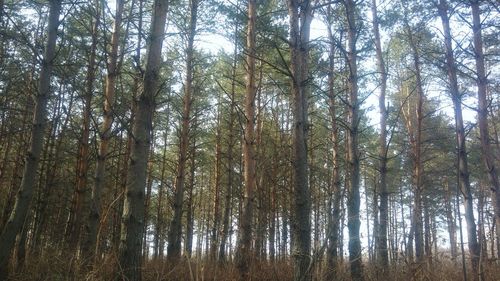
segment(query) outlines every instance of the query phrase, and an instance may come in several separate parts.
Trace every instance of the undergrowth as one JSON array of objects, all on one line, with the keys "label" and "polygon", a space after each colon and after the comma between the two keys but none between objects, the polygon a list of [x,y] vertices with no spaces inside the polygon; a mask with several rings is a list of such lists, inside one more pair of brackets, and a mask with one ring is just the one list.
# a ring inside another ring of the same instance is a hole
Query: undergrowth
[{"label": "undergrowth", "polygon": [[[71,257],[53,253],[45,252],[42,256],[29,258],[20,267],[11,265],[10,276],[9,280],[18,281],[38,280],[43,281],[57,281],[61,280],[88,281],[98,280],[107,281],[125,280],[119,274],[119,269],[116,257],[111,255],[105,257],[92,267]],[[165,259],[149,260],[145,262],[142,269],[144,281],[229,281],[238,280],[238,271],[232,262],[224,263],[217,263],[202,259],[190,258],[185,258],[175,265],[167,263]],[[464,280],[461,263],[452,261],[448,259],[435,259],[430,263],[419,265],[404,262],[391,265],[388,272],[383,272],[371,263],[365,262],[364,268],[365,280],[369,281],[388,280],[398,281],[402,280],[457,281]],[[293,264],[291,260],[280,260],[272,263],[268,261],[255,261],[250,269],[250,280],[259,281],[293,281]],[[495,261],[488,261],[483,264],[482,272],[486,280],[500,280],[500,265]],[[318,263],[310,269],[314,281],[324,280],[328,270],[325,263]],[[335,281],[350,281],[348,263],[340,263],[335,272]],[[469,268],[467,268],[467,280],[473,280]]]}]

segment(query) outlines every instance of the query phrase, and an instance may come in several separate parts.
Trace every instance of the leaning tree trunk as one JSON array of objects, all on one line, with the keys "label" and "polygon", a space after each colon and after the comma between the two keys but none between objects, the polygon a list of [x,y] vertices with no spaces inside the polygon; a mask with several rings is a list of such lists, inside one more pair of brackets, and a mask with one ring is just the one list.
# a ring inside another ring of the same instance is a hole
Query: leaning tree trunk
[{"label": "leaning tree trunk", "polygon": [[310,189],[308,185],[308,170],[307,143],[308,129],[307,96],[309,75],[308,64],[310,28],[312,17],[312,9],[310,1],[287,0],[290,25],[290,45],[291,59],[290,63],[291,75],[292,110],[293,116],[293,154],[292,158],[293,168],[293,193],[294,200],[292,222],[292,237],[293,241],[292,245],[294,261],[294,280],[300,280],[307,281],[311,279],[311,268],[312,264],[311,249],[311,196]]},{"label": "leaning tree trunk", "polygon": [[473,23],[474,51],[475,55],[477,80],[478,96],[478,119],[480,134],[480,138],[482,157],[491,186],[492,193],[492,200],[495,212],[495,224],[497,228],[497,241],[500,241],[500,212],[500,185],[493,150],[490,143],[487,115],[488,115],[487,86],[487,79],[485,67],[485,62],[483,50],[483,46],[482,31],[480,13],[479,0],[471,0],[471,4]]},{"label": "leaning tree trunk", "polygon": [[22,177],[21,185],[17,194],[14,207],[0,237],[0,279],[7,279],[7,266],[10,255],[15,243],[16,236],[22,228],[28,212],[34,189],[36,176],[43,145],[43,140],[45,133],[47,110],[47,105],[50,94],[50,83],[54,62],[56,55],[56,47],[57,31],[59,24],[59,17],[61,10],[61,0],[50,0],[50,6],[47,39],[45,47],[45,51],[42,62],[38,87],[38,91],[35,98],[36,103],[35,106],[31,131],[31,141],[29,150],[26,155],[25,165]]},{"label": "leaning tree trunk", "polygon": [[146,66],[144,74],[143,89],[138,98],[136,115],[133,124],[132,133],[134,140],[131,147],[130,160],[128,167],[127,182],[121,228],[121,233],[119,251],[119,259],[121,274],[129,280],[141,280],[141,260],[144,211],[144,191],[146,183],[146,178],[149,150],[151,142],[152,121],[152,117],[155,105],[155,96],[158,90],[161,60],[161,53],[165,27],[168,0],[156,0],[154,4],[153,14],[151,26],[151,34],[148,49]]},{"label": "leaning tree trunk", "polygon": [[167,255],[168,259],[175,262],[179,260],[181,253],[182,223],[182,215],[184,196],[185,175],[186,175],[185,169],[187,160],[187,155],[189,143],[190,120],[192,100],[193,68],[194,40],[196,33],[198,2],[200,0],[190,0],[190,20],[188,34],[188,39],[186,53],[186,74],[184,87],[183,108],[181,130],[180,137],[178,162],[175,182],[174,209],[174,214],[170,226],[168,240]]},{"label": "leaning tree trunk", "polygon": [[255,32],[256,10],[256,0],[248,0],[248,15],[247,38],[247,50],[246,63],[247,67],[245,103],[245,115],[246,121],[243,144],[244,178],[245,189],[244,194],[242,215],[240,220],[238,241],[236,255],[236,263],[239,270],[241,280],[248,279],[250,261],[253,257],[253,253],[251,253],[252,231],[254,200],[254,193],[256,185],[255,140],[255,102],[256,92],[255,69],[255,57],[256,53],[255,46],[256,33]]},{"label": "leaning tree trunk", "polygon": [[458,177],[460,189],[464,199],[464,203],[465,215],[467,226],[469,252],[471,257],[474,280],[478,280],[479,276],[479,268],[480,248],[478,243],[475,219],[474,217],[473,200],[471,191],[471,187],[469,179],[468,160],[466,145],[466,138],[463,121],[461,104],[462,102],[462,97],[459,91],[457,76],[457,67],[455,61],[453,52],[451,32],[448,14],[448,5],[446,0],[440,0],[438,7],[438,11],[442,22],[444,34],[445,48],[446,64],[449,83],[449,88],[454,107],[456,139],[457,145],[458,168],[459,172]]},{"label": "leaning tree trunk", "polygon": [[360,232],[360,164],[358,143],[359,133],[358,127],[360,120],[359,113],[358,90],[357,57],[357,52],[356,43],[358,35],[358,29],[356,15],[356,3],[352,0],[347,0],[345,3],[347,18],[348,32],[347,39],[348,43],[347,56],[347,61],[349,70],[348,79],[348,108],[349,126],[346,139],[347,143],[347,150],[349,177],[349,186],[347,200],[349,239],[349,257],[351,277],[354,281],[363,280],[362,255],[361,249]]}]

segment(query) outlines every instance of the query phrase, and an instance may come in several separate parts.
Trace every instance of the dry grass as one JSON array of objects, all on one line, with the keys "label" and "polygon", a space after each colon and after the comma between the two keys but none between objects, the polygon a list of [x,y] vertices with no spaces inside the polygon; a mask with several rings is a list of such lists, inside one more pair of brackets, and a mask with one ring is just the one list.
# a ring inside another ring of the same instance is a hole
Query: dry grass
[{"label": "dry grass", "polygon": [[[12,274],[9,280],[16,281],[38,280],[43,281],[47,280],[54,281],[65,280],[86,281],[99,280],[106,281],[123,280],[115,273],[118,266],[115,256],[107,256],[91,270],[69,257],[53,252],[45,252],[44,257],[27,259],[24,267]],[[226,264],[217,264],[206,260],[186,259],[174,266],[170,265],[163,258],[146,262],[143,269],[143,281],[176,281],[180,280],[193,281],[227,281],[238,280],[238,272],[232,263]],[[366,281],[389,280],[416,280],[457,281],[464,280],[460,262],[455,263],[447,259],[433,260],[432,265],[401,264],[392,266],[388,273],[381,273],[373,264],[365,264],[364,271]],[[265,262],[256,262],[251,267],[249,280],[258,281],[293,281],[293,267],[291,261],[279,261],[275,263]],[[483,267],[483,273],[486,280],[500,280],[500,265],[495,261],[486,261]],[[335,281],[350,281],[348,263],[342,263],[337,269]],[[314,281],[324,280],[327,269],[323,264],[319,264],[312,269]],[[469,270],[467,280],[473,280]]]}]

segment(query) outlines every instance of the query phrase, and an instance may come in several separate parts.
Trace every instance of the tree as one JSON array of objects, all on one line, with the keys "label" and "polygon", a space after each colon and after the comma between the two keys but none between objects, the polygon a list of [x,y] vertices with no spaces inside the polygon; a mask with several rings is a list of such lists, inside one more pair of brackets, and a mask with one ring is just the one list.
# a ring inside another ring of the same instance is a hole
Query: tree
[{"label": "tree", "polygon": [[189,23],[187,37],[186,60],[186,70],[184,87],[183,108],[181,130],[179,142],[179,152],[177,168],[177,173],[175,183],[174,208],[174,214],[170,226],[167,251],[167,257],[173,261],[177,261],[180,257],[181,251],[181,242],[182,226],[181,222],[184,197],[185,169],[187,158],[191,113],[191,107],[193,100],[192,96],[193,92],[192,86],[193,80],[194,40],[196,33],[197,17],[199,0],[190,0],[190,10]]},{"label": "tree", "polygon": [[310,188],[308,184],[308,163],[307,151],[308,121],[308,113],[307,106],[309,73],[308,69],[310,28],[312,19],[312,7],[310,1],[287,0],[290,29],[290,67],[292,102],[293,128],[293,154],[292,158],[293,168],[293,195],[294,199],[292,228],[293,234],[294,278],[297,281],[302,280],[306,281],[311,279],[311,224],[310,220],[311,210],[311,199]]},{"label": "tree", "polygon": [[[95,251],[97,242],[98,228],[101,217],[101,194],[103,190],[105,182],[105,170],[106,160],[108,156],[108,149],[113,121],[113,109],[115,98],[116,79],[119,71],[117,66],[118,62],[118,51],[120,43],[122,18],[123,8],[124,4],[123,0],[116,0],[116,10],[113,25],[113,30],[110,43],[110,51],[107,64],[107,70],[104,94],[104,99],[103,122],[99,131],[99,137],[100,139],[94,177],[94,183],[91,188],[91,194],[90,207],[88,221],[88,229],[87,248],[91,251]],[[97,251],[94,253],[97,255]]]},{"label": "tree", "polygon": [[500,183],[498,177],[497,167],[492,152],[494,148],[490,145],[490,135],[488,127],[488,111],[487,88],[488,82],[485,67],[485,61],[483,49],[483,44],[481,20],[480,7],[480,1],[476,0],[471,0],[470,4],[472,15],[472,22],[474,53],[476,72],[476,76],[478,103],[478,119],[480,135],[481,152],[483,163],[491,185],[493,205],[495,209],[495,224],[497,228],[497,241],[500,241],[500,233],[499,229],[500,223]]},{"label": "tree", "polygon": [[448,12],[448,4],[446,0],[440,0],[437,8],[442,23],[444,34],[444,41],[446,62],[446,66],[448,77],[448,85],[453,103],[454,109],[458,165],[458,174],[460,189],[464,199],[465,216],[467,225],[467,231],[469,251],[471,257],[474,280],[479,280],[479,264],[480,248],[478,243],[476,225],[474,215],[473,201],[469,177],[468,159],[466,145],[466,139],[462,111],[462,96],[458,89],[457,67],[455,62],[452,44],[452,38]]},{"label": "tree", "polygon": [[[90,124],[91,118],[91,106],[94,89],[94,85],[96,78],[96,58],[98,38],[98,30],[100,23],[100,2],[94,2],[95,15],[91,19],[92,36],[85,84],[84,103],[83,125],[77,162],[77,178],[76,180],[73,207],[70,213],[68,228],[69,233],[68,242],[70,248],[76,249],[80,236],[83,217],[83,211],[86,194],[88,173]],[[83,254],[85,259],[91,256],[94,243],[90,244],[86,241],[82,244]]]},{"label": "tree", "polygon": [[352,279],[356,281],[360,280],[364,280],[363,276],[360,233],[360,190],[360,177],[359,142],[358,138],[360,119],[359,115],[358,86],[357,49],[356,43],[358,36],[357,9],[356,3],[352,0],[345,0],[344,4],[346,12],[347,24],[347,53],[348,75],[347,83],[348,99],[348,118],[349,126],[347,134],[347,152],[348,168],[347,172],[349,179],[347,195],[349,240],[349,259]]},{"label": "tree", "polygon": [[387,233],[389,217],[388,210],[388,200],[389,195],[387,187],[387,154],[388,150],[387,137],[387,119],[388,113],[385,100],[387,85],[387,72],[385,62],[382,51],[379,27],[379,20],[377,12],[377,4],[376,0],[372,0],[373,33],[375,43],[378,73],[380,77],[380,89],[379,100],[380,122],[379,151],[379,179],[380,209],[379,228],[376,232],[376,239],[377,259],[385,273],[388,269],[388,260]]},{"label": "tree", "polygon": [[43,147],[43,141],[46,127],[47,105],[51,92],[50,86],[53,67],[56,56],[56,48],[57,32],[60,21],[61,4],[61,0],[50,0],[50,9],[48,18],[47,39],[45,46],[45,50],[41,64],[40,78],[38,84],[38,90],[36,94],[35,105],[31,130],[31,138],[29,150],[26,155],[26,161],[22,176],[21,184],[15,200],[15,204],[8,220],[0,237],[0,267],[4,270],[0,270],[0,279],[7,279],[7,266],[10,255],[15,243],[16,236],[22,228],[25,220],[27,216],[34,189],[36,176]]},{"label": "tree", "polygon": [[161,63],[161,53],[164,36],[168,4],[168,0],[155,0],[153,8],[153,14],[151,27],[150,40],[148,46],[147,60],[143,80],[143,91],[138,95],[137,106],[137,112],[133,123],[132,134],[133,140],[130,155],[130,161],[128,166],[127,181],[123,211],[119,252],[119,259],[121,272],[128,280],[141,280],[142,246],[143,224],[144,226],[144,191],[146,183],[149,149],[151,144],[152,124],[152,117],[155,106],[155,96],[158,90],[159,78],[159,74]]},{"label": "tree", "polygon": [[256,35],[255,26],[257,5],[255,0],[248,0],[247,48],[246,63],[247,67],[245,103],[245,131],[243,144],[244,178],[245,189],[244,193],[243,212],[240,218],[240,225],[238,247],[236,255],[237,263],[240,272],[240,276],[242,280],[248,279],[248,274],[250,259],[252,259],[251,245],[252,239],[252,226],[254,202],[254,194],[256,185],[255,136],[255,108],[256,86],[255,77]]}]

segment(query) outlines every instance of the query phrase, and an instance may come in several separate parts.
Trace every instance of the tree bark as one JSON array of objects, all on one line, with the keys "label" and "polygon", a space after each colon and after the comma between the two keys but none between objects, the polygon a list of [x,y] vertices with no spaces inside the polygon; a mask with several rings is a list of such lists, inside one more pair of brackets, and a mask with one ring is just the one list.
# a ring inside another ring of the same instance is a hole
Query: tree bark
[{"label": "tree bark", "polygon": [[[329,22],[328,34],[330,38],[329,68],[328,77],[328,84],[329,112],[331,120],[331,140],[333,148],[332,151],[332,170],[328,204],[328,216],[327,220],[328,224],[328,230],[327,237],[328,241],[327,254],[327,261],[328,267],[326,277],[327,280],[333,280],[337,275],[339,264],[339,254],[338,252],[339,244],[340,214],[341,192],[342,194],[339,169],[339,140],[338,136],[339,132],[336,113],[337,111],[336,106],[337,108],[335,89],[335,63],[334,59],[335,55],[335,44],[333,41],[333,33]],[[329,13],[329,17],[332,17],[331,13],[331,9],[329,5],[328,9]]]},{"label": "tree bark", "polygon": [[[71,227],[70,235],[68,240],[70,249],[76,249],[80,237],[84,205],[87,192],[87,184],[89,149],[90,121],[91,121],[91,105],[94,89],[94,85],[96,70],[96,57],[98,38],[98,30],[100,22],[100,1],[94,1],[95,15],[93,15],[91,24],[92,28],[92,41],[90,51],[86,78],[86,82],[84,98],[83,125],[82,133],[79,146],[79,152],[77,162],[77,174],[74,197],[74,215],[70,225]],[[82,243],[83,259],[85,263],[92,254],[89,250],[92,249],[87,242]]]},{"label": "tree bark", "polygon": [[197,138],[193,137],[190,155],[191,159],[190,170],[190,181],[189,185],[188,196],[186,220],[187,221],[186,226],[186,234],[185,251],[187,256],[191,258],[192,252],[192,248],[194,228],[194,224],[193,205],[195,182],[196,162],[196,139]]},{"label": "tree bark", "polygon": [[376,249],[377,263],[381,266],[383,276],[389,276],[385,273],[388,271],[389,260],[387,243],[388,213],[388,199],[389,195],[386,182],[387,174],[387,120],[388,112],[385,103],[387,84],[387,73],[382,51],[379,28],[379,18],[377,12],[377,5],[376,0],[372,0],[372,5],[373,31],[376,50],[377,66],[380,82],[380,93],[379,100],[380,122],[379,151],[379,192],[380,196],[379,215],[379,225],[376,236]]},{"label": "tree bark", "polygon": [[352,0],[345,0],[345,5],[347,17],[347,41],[348,47],[347,51],[348,75],[348,86],[349,100],[348,108],[349,126],[346,139],[347,143],[347,158],[349,173],[349,186],[347,199],[348,209],[349,249],[349,257],[351,277],[354,281],[364,280],[363,273],[360,234],[360,166],[358,142],[359,136],[359,132],[358,128],[360,120],[359,113],[358,90],[357,57],[357,52],[356,43],[358,35],[358,30],[356,10],[356,3]]},{"label": "tree bark", "polygon": [[254,202],[254,194],[256,186],[255,137],[255,108],[256,86],[255,72],[256,40],[255,26],[257,5],[256,0],[248,0],[247,46],[246,65],[247,65],[246,74],[245,111],[245,126],[243,146],[244,168],[244,182],[245,186],[242,212],[239,225],[239,233],[236,257],[236,263],[239,270],[241,280],[245,280],[249,278],[249,266],[254,253],[251,252],[253,214]]},{"label": "tree bark", "polygon": [[448,181],[448,179],[445,179],[444,188],[445,186],[445,204],[446,214],[448,229],[450,245],[450,252],[452,261],[456,262],[458,254],[457,253],[457,247],[456,226],[456,222],[453,213],[454,208],[452,204],[452,196]]},{"label": "tree bark", "polygon": [[61,0],[50,0],[50,7],[47,34],[47,38],[44,55],[41,64],[40,77],[35,102],[36,100],[31,131],[31,140],[29,150],[26,156],[26,160],[21,183],[19,190],[16,196],[15,204],[8,220],[0,237],[0,271],[0,279],[7,279],[7,265],[10,255],[15,243],[16,236],[22,228],[28,212],[33,193],[40,157],[42,151],[45,132],[47,112],[47,104],[51,93],[50,88],[50,83],[56,52],[56,47],[57,31],[59,24],[59,17],[61,10]]},{"label": "tree bark", "polygon": [[[495,154],[494,149],[491,145],[488,124],[488,113],[487,86],[488,82],[485,67],[485,60],[483,50],[483,45],[481,19],[479,3],[479,0],[471,0],[470,3],[472,12],[473,24],[472,26],[473,32],[474,52],[476,65],[478,105],[478,119],[480,135],[481,150],[482,158],[488,178],[490,182],[492,193],[492,202],[494,207],[495,219],[495,224],[497,228],[496,237],[498,242],[500,239],[500,215],[500,183],[498,177],[497,167],[495,161]],[[500,257],[500,253],[496,254]]]},{"label": "tree bark", "polygon": [[235,105],[236,83],[237,55],[238,57],[238,38],[239,28],[236,23],[234,33],[234,47],[231,80],[230,107],[229,126],[228,130],[229,130],[227,154],[227,184],[225,196],[223,220],[223,227],[220,241],[219,252],[219,262],[225,262],[226,258],[226,245],[229,234],[230,215],[232,207],[232,196],[234,180],[234,171],[233,166],[235,165],[233,153],[235,138],[234,128],[235,116]]},{"label": "tree bark", "polygon": [[[449,89],[454,107],[455,127],[457,148],[458,172],[458,180],[460,189],[464,199],[465,218],[466,218],[468,238],[469,253],[471,257],[474,280],[478,280],[479,276],[479,260],[480,250],[477,237],[477,230],[474,215],[473,201],[469,177],[468,160],[466,145],[466,138],[463,121],[461,104],[462,102],[462,96],[458,88],[457,69],[453,52],[451,31],[448,13],[448,5],[446,0],[440,0],[438,6],[438,10],[442,23],[444,35],[446,65],[449,83]],[[456,248],[451,253],[455,252],[456,256]]]},{"label": "tree bark", "polygon": [[189,141],[190,122],[192,99],[193,69],[194,39],[196,34],[196,30],[198,6],[198,0],[190,0],[190,10],[189,27],[187,37],[186,60],[186,74],[184,86],[183,108],[182,119],[179,148],[179,153],[175,184],[174,203],[174,214],[170,226],[168,238],[167,257],[170,261],[176,262],[180,259],[181,251],[182,221],[182,214],[184,197],[185,171]]},{"label": "tree bark", "polygon": [[310,29],[312,18],[312,8],[309,0],[302,1],[294,0],[287,0],[290,25],[290,41],[291,63],[290,61],[293,125],[293,152],[292,156],[293,170],[293,196],[292,237],[293,241],[292,245],[294,262],[294,281],[306,281],[311,280],[311,268],[312,264],[311,249],[311,197],[310,188],[308,185],[308,172],[307,139],[309,127],[308,122],[308,112],[307,108],[309,72],[309,45]]},{"label": "tree bark", "polygon": [[111,135],[111,129],[113,121],[113,106],[115,98],[115,90],[116,78],[118,74],[117,64],[118,56],[118,50],[124,2],[123,0],[116,0],[116,11],[113,26],[113,32],[111,37],[109,58],[107,65],[107,71],[104,96],[103,122],[99,131],[100,140],[98,149],[97,160],[94,177],[94,183],[91,189],[91,193],[90,208],[88,222],[88,237],[87,246],[90,251],[93,251],[97,258],[97,242],[98,230],[101,217],[101,193],[104,187],[105,181],[105,168],[108,151],[108,146]]},{"label": "tree bark", "polygon": [[[404,23],[408,38],[409,47],[411,49],[415,75],[416,92],[417,98],[415,112],[415,120],[416,124],[414,124],[413,117],[409,111],[405,113],[406,125],[411,145],[412,171],[412,176],[414,201],[412,219],[412,226],[414,234],[416,262],[420,263],[424,261],[424,230],[422,216],[423,169],[421,148],[422,144],[423,107],[424,98],[423,85],[421,74],[421,68],[420,55],[415,36],[405,15]],[[409,247],[412,247],[410,243]]]},{"label": "tree bark", "polygon": [[219,99],[219,106],[217,120],[217,126],[215,156],[215,176],[213,204],[213,223],[211,231],[210,243],[210,250],[209,257],[212,261],[216,261],[217,257],[217,252],[219,236],[220,214],[220,192],[222,173],[222,147],[221,149],[222,142],[221,127],[222,125],[221,118],[222,120],[220,107],[221,103]]},{"label": "tree bark", "polygon": [[155,96],[158,90],[161,60],[161,53],[165,27],[168,4],[168,0],[156,0],[154,4],[150,40],[148,48],[147,60],[144,75],[143,90],[138,97],[137,112],[133,123],[132,134],[134,140],[131,147],[130,158],[128,169],[122,220],[119,253],[120,268],[124,277],[130,280],[141,280],[141,264],[142,238],[144,221],[144,191],[146,183],[146,178],[149,150],[151,144],[152,122],[152,117],[155,106]]},{"label": "tree bark", "polygon": [[[159,258],[163,256],[163,251],[162,247],[163,243],[164,217],[164,205],[163,201],[165,196],[166,186],[165,181],[167,165],[167,158],[168,136],[168,129],[164,132],[163,141],[162,158],[158,191],[158,196],[156,210],[156,218],[154,240],[154,252],[153,254],[154,258]],[[167,125],[169,122],[170,109],[168,105],[166,111],[167,112],[166,123]]]}]

